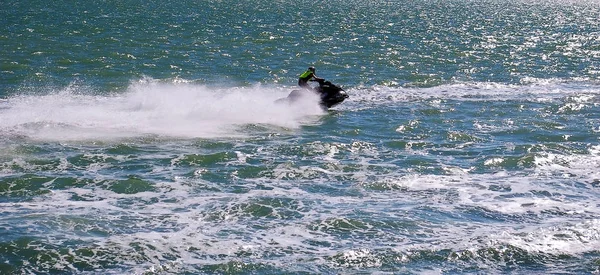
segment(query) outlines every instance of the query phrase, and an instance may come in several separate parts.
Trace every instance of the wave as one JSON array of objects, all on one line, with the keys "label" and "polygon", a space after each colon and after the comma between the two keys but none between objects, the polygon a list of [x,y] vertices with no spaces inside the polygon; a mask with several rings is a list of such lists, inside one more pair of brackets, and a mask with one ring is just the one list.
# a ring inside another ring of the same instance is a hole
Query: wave
[{"label": "wave", "polygon": [[[501,272],[537,270],[548,273],[567,270],[576,273],[597,271],[599,222],[596,218],[572,220],[554,217],[533,216],[527,213],[520,215],[502,215],[480,207],[457,207],[456,212],[437,205],[398,203],[397,192],[384,199],[325,196],[302,190],[292,183],[274,184],[269,190],[228,193],[214,193],[196,190],[200,185],[174,183],[156,188],[161,190],[141,190],[132,198],[129,192],[112,192],[102,189],[71,188],[53,190],[53,198],[12,204],[11,218],[22,222],[9,225],[13,233],[0,238],[0,250],[11,251],[4,256],[15,260],[27,258],[27,262],[12,261],[0,266],[0,270],[20,269],[36,273],[58,271],[91,272],[100,268],[109,273],[148,273],[165,268],[174,273],[185,271],[210,273],[234,269],[242,273],[271,270],[276,273],[289,273],[307,268],[313,273],[386,271],[397,272],[407,269],[416,272],[432,271],[432,264],[445,271],[468,272]],[[60,208],[56,208],[56,199],[62,199]],[[369,203],[370,207],[359,207],[364,203]]]}]

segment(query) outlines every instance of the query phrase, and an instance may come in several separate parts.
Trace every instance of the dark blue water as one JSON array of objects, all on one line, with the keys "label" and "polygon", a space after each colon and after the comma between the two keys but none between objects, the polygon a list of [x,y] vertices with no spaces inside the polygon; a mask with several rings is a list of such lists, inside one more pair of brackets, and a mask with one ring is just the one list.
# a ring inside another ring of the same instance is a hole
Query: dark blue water
[{"label": "dark blue water", "polygon": [[[14,1],[0,6],[0,274],[576,274],[600,274],[600,114],[600,5],[595,1],[533,1],[293,1],[106,1],[84,3],[64,1]],[[316,66],[318,75],[342,86],[351,97],[331,110],[322,110],[313,96],[291,105],[274,104],[293,90],[298,77],[308,66]]]}]

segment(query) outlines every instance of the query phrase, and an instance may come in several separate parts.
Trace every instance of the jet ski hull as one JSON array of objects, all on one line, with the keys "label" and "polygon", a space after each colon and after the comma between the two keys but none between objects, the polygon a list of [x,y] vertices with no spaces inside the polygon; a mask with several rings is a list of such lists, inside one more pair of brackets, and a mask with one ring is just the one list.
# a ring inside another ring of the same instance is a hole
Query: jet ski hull
[{"label": "jet ski hull", "polygon": [[[341,103],[350,96],[340,87],[331,83],[331,82],[322,80],[324,81],[319,81],[320,86],[316,88],[314,92],[316,94],[320,97],[319,105],[324,109],[328,109],[333,107]],[[312,91],[308,90],[293,90],[286,98],[282,98],[275,101],[277,103],[286,103],[291,104],[297,101],[302,97],[306,95]]]}]

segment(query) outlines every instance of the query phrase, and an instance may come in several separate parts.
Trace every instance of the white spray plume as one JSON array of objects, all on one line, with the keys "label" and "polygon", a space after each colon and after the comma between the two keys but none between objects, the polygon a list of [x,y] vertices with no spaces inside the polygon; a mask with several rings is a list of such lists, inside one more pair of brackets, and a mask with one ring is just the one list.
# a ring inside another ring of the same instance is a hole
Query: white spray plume
[{"label": "white spray plume", "polygon": [[152,81],[144,81],[130,85],[126,93],[112,96],[87,95],[71,88],[65,88],[58,92],[45,95],[28,95],[9,98],[0,109],[0,132],[23,135],[33,139],[48,140],[68,140],[124,138],[148,135],[154,135],[187,138],[201,138],[224,137],[244,135],[240,130],[240,126],[251,124],[261,124],[292,129],[297,129],[312,117],[323,113],[317,103],[317,97],[309,97],[292,105],[274,103],[276,99],[287,96],[291,89],[258,86],[250,87],[216,88],[187,83],[177,84]]}]

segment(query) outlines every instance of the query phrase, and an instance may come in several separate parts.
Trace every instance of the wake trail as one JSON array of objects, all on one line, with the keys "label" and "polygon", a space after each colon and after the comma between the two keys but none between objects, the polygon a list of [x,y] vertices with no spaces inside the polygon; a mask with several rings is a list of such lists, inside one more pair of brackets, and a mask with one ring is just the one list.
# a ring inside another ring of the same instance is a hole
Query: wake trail
[{"label": "wake trail", "polygon": [[9,98],[1,110],[0,132],[23,135],[33,139],[52,140],[69,140],[123,138],[147,135],[153,135],[192,138],[226,137],[244,135],[238,127],[250,124],[262,124],[292,129],[297,129],[311,117],[324,114],[319,107],[317,98],[310,98],[293,106],[274,104],[275,99],[287,96],[288,89],[256,86],[252,87],[212,88],[187,83],[183,84],[161,83],[144,81],[130,85],[124,94],[108,96],[104,95],[90,95],[69,89],[64,89],[54,93],[43,95],[28,95]]}]

